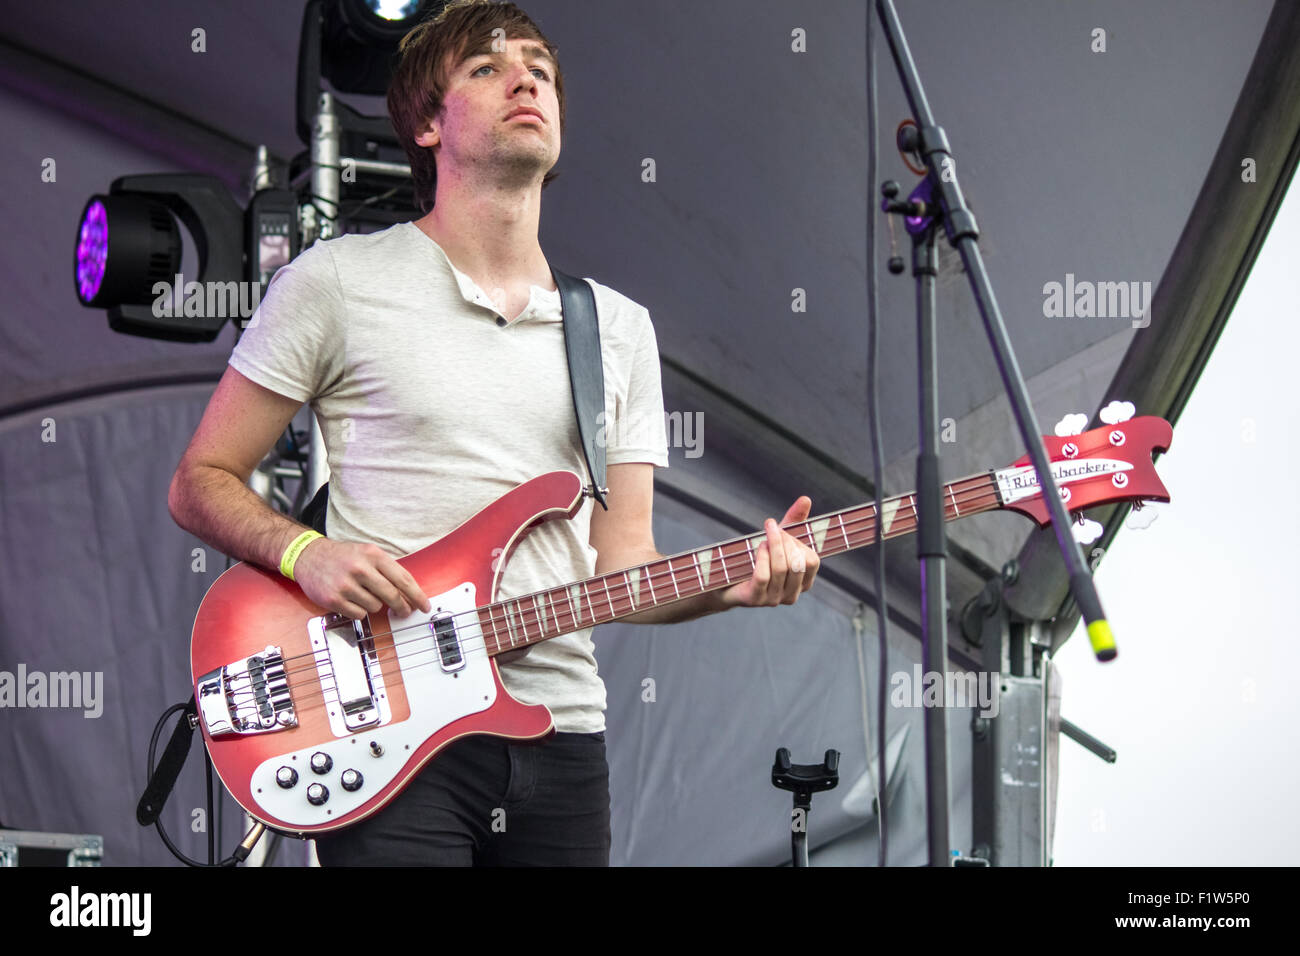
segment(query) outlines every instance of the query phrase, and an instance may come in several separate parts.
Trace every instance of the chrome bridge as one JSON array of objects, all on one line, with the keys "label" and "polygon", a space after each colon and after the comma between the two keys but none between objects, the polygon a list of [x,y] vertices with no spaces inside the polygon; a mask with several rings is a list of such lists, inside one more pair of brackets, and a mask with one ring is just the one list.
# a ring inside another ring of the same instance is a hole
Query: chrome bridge
[{"label": "chrome bridge", "polygon": [[282,653],[279,647],[272,645],[260,653],[213,670],[199,678],[196,684],[196,696],[199,715],[212,738],[233,734],[252,734],[272,732],[296,726],[298,722],[291,697]]}]

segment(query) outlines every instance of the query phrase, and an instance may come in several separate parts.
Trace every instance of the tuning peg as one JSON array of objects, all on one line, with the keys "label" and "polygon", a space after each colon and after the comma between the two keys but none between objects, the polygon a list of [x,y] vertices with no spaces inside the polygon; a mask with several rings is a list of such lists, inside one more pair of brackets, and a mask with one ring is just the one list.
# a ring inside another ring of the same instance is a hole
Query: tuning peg
[{"label": "tuning peg", "polygon": [[1059,437],[1065,437],[1071,435],[1081,434],[1086,428],[1089,420],[1087,415],[1080,413],[1066,414],[1055,426],[1055,434]]},{"label": "tuning peg", "polygon": [[1126,527],[1135,530],[1143,530],[1149,527],[1159,516],[1159,509],[1156,503],[1144,502],[1135,499],[1132,503],[1132,508],[1125,522]]},{"label": "tuning peg", "polygon": [[1132,402],[1113,400],[1099,412],[1099,419],[1105,423],[1113,425],[1132,419],[1135,413],[1135,407]]},{"label": "tuning peg", "polygon": [[1076,523],[1072,524],[1072,534],[1075,540],[1081,544],[1090,544],[1099,538],[1103,531],[1103,526],[1099,522],[1085,518],[1080,514]]}]

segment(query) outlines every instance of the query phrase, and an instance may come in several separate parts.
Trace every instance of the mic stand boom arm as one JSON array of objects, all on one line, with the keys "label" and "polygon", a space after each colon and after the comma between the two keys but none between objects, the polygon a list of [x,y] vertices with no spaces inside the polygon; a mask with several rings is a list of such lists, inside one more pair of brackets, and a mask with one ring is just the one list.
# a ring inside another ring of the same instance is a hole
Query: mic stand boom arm
[{"label": "mic stand boom arm", "polygon": [[[938,491],[937,445],[933,440],[935,354],[933,340],[934,232],[941,218],[950,243],[959,251],[1025,446],[1036,471],[1068,575],[1070,587],[1085,622],[1094,653],[1101,662],[1117,657],[1116,646],[1080,546],[1074,539],[1019,368],[977,244],[979,229],[959,187],[955,161],[944,130],[934,120],[892,0],[876,0],[876,6],[917,128],[900,129],[900,149],[921,153],[929,173],[909,202],[901,203],[886,197],[884,211],[907,216],[906,226],[914,238],[914,271],[918,286],[918,330],[921,342],[921,452],[918,458],[918,497],[921,510],[918,549],[922,572],[923,646],[927,669],[946,674],[946,641],[943,520]],[[926,712],[927,810],[930,866],[949,866],[947,760],[945,710],[941,707]]]}]

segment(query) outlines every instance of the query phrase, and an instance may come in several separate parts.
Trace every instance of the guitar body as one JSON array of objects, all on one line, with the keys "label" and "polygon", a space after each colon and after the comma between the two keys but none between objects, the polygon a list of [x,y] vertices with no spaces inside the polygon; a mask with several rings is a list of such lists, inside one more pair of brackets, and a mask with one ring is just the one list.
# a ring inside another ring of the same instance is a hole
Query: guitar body
[{"label": "guitar body", "polygon": [[379,811],[442,749],[465,734],[488,734],[515,739],[536,739],[554,732],[552,716],[546,706],[521,704],[504,689],[495,660],[488,654],[477,609],[496,600],[495,590],[512,549],[534,524],[555,516],[572,517],[582,500],[582,481],[572,472],[552,472],[516,487],[437,542],[399,560],[431,600],[432,611],[401,618],[385,610],[355,624],[314,604],[288,579],[244,562],[229,569],[210,588],[198,610],[192,636],[191,661],[202,732],[215,767],[227,789],[248,813],[273,828],[304,835],[345,827]]}]

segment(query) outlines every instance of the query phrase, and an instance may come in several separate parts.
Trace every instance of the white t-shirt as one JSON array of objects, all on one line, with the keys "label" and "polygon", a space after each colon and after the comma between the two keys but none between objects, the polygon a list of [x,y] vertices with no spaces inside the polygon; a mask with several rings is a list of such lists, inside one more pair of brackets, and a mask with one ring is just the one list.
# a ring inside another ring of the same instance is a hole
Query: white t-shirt
[{"label": "white t-shirt", "polygon": [[[571,470],[586,478],[569,380],[559,293],[532,286],[529,304],[519,317],[505,325],[485,291],[451,264],[440,246],[411,221],[368,235],[348,235],[317,243],[278,271],[228,361],[240,374],[277,393],[309,403],[321,422],[331,475],[327,529],[332,540],[373,542],[397,558],[437,540],[515,486],[547,471]],[[656,335],[645,307],[588,278],[594,291],[599,321],[606,399],[604,439],[608,463],[644,462],[668,466]],[[522,702],[549,706],[558,731],[588,733],[604,730],[605,697],[588,628],[534,645],[527,655],[500,665],[503,683]],[[499,584],[499,599],[541,590],[594,575],[596,553],[589,543],[592,500],[586,499],[574,518],[550,520],[534,528],[513,551]]]}]

